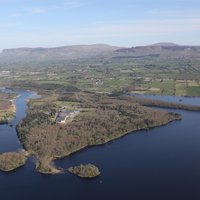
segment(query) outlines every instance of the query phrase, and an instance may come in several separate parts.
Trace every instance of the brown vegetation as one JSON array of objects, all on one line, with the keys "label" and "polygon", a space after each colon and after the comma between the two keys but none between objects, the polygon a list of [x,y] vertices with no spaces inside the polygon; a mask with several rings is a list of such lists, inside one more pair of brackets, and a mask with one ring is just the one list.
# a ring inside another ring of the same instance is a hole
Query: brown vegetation
[{"label": "brown vegetation", "polygon": [[200,106],[185,105],[183,104],[172,102],[166,102],[158,100],[154,100],[145,98],[138,97],[134,97],[133,99],[132,97],[132,100],[143,105],[144,106],[150,106],[155,107],[168,108],[179,109],[193,111],[200,111]]},{"label": "brown vegetation", "polygon": [[14,170],[24,165],[25,165],[27,159],[23,154],[15,152],[8,152],[10,153],[6,153],[0,154],[0,170],[2,171],[6,171],[6,172]]},{"label": "brown vegetation", "polygon": [[0,124],[8,123],[9,119],[13,117],[15,110],[15,106],[12,102],[11,100],[16,96],[14,94],[10,94],[2,92],[0,92]]},{"label": "brown vegetation", "polygon": [[27,117],[17,126],[19,138],[25,149],[30,153],[36,156],[38,161],[37,170],[42,173],[55,173],[55,169],[51,164],[52,161],[57,158],[61,158],[88,146],[103,144],[107,142],[120,137],[132,131],[150,128],[163,125],[172,121],[181,119],[180,115],[172,113],[168,113],[163,111],[158,111],[151,108],[145,107],[127,98],[113,97],[109,97],[105,95],[84,93],[80,93],[76,95],[81,102],[78,106],[82,108],[82,112],[75,117],[73,121],[64,125],[60,125],[53,121],[52,120],[59,108],[54,104],[45,104],[37,106],[32,105],[32,106],[29,110]]},{"label": "brown vegetation", "polygon": [[80,164],[82,165],[68,168],[68,170],[69,172],[74,174],[82,178],[94,178],[100,175],[100,173],[99,169],[95,166],[91,164],[84,165]]}]

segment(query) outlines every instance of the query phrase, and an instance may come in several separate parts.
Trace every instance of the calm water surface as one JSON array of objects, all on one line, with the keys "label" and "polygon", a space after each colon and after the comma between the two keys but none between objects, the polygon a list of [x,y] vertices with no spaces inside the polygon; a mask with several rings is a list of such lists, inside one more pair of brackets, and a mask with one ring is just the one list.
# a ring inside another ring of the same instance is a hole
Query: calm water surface
[{"label": "calm water surface", "polygon": [[[46,176],[35,172],[33,160],[30,158],[26,166],[10,173],[4,173],[0,172],[0,200],[33,200],[54,199],[58,200],[67,199],[71,200],[88,199],[103,200],[101,199],[144,200],[183,200],[181,199],[193,200],[200,199],[200,112],[178,111],[174,111],[183,115],[183,120],[171,123],[163,127],[152,129],[148,132],[142,131],[131,133],[122,138],[102,146],[88,148],[64,159],[56,162],[56,165],[65,168],[82,163],[86,163],[90,162],[98,166],[101,170],[101,174],[98,178],[91,180],[83,180],[69,173],[51,176]],[[25,116],[26,106],[26,99],[35,96],[29,92],[18,91],[21,96],[16,100],[17,110],[16,118],[12,122],[14,126],[0,125],[0,152],[12,151],[22,148],[16,136],[15,125]],[[181,98],[183,103],[187,103],[200,105],[200,98]],[[179,97],[170,97],[150,96],[150,98],[157,98],[162,100],[179,101]],[[171,108],[167,110],[173,111]]]}]

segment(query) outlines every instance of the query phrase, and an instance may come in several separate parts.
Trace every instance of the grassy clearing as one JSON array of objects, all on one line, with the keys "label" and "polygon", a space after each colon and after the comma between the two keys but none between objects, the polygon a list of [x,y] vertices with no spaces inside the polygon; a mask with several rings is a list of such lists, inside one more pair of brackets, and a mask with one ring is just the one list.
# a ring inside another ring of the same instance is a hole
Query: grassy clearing
[{"label": "grassy clearing", "polygon": [[146,91],[142,93],[150,94],[167,95],[174,95],[175,91],[175,85],[173,80],[152,80],[144,84],[141,84],[142,88]]},{"label": "grassy clearing", "polygon": [[172,95],[174,94],[175,86],[173,81],[161,81],[159,82],[153,82],[151,85],[151,87],[155,88],[159,88],[160,90],[160,94],[165,95]]},{"label": "grassy clearing", "polygon": [[65,107],[65,106],[70,107],[73,106],[71,107],[76,106],[79,104],[75,102],[61,101],[56,101],[54,102],[57,106],[61,107]]},{"label": "grassy clearing", "polygon": [[127,87],[131,84],[131,80],[123,79],[125,80],[121,79],[106,79],[104,82],[102,87],[103,91],[110,92],[116,90],[123,89],[121,88]]},{"label": "grassy clearing", "polygon": [[199,82],[198,82],[194,80],[187,80],[187,83],[189,87],[192,86],[198,87],[199,86]]},{"label": "grassy clearing", "polygon": [[176,90],[175,95],[178,96],[187,96],[187,82],[184,80],[177,80],[176,83]]},{"label": "grassy clearing", "polygon": [[193,86],[189,86],[186,91],[187,91],[187,96],[200,96],[200,87]]}]

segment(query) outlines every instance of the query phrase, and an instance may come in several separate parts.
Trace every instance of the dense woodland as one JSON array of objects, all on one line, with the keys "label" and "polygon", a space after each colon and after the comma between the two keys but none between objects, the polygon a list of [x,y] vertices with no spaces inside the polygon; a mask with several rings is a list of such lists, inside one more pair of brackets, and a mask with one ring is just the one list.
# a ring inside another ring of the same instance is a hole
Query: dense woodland
[{"label": "dense woodland", "polygon": [[3,171],[11,171],[24,165],[25,165],[27,159],[23,154],[15,152],[10,152],[6,153],[0,154],[0,170]]},{"label": "dense woodland", "polygon": [[82,178],[94,178],[100,175],[100,173],[99,169],[95,166],[91,164],[88,164],[84,165],[76,166],[68,168],[68,171]]},{"label": "dense woodland", "polygon": [[[180,115],[152,109],[141,105],[130,98],[122,97],[109,97],[106,95],[85,93],[81,92],[74,94],[75,103],[77,103],[77,98],[79,103],[75,105],[76,109],[81,108],[82,110],[73,120],[72,122],[62,125],[56,123],[53,119],[59,107],[56,103],[35,105],[33,102],[25,119],[17,127],[19,138],[25,149],[30,153],[36,156],[38,162],[37,167],[38,171],[45,173],[51,173],[53,169],[51,163],[51,161],[57,158],[61,158],[79,150],[87,146],[103,144],[135,130],[146,129],[157,126],[163,125],[172,121],[181,119]],[[65,94],[65,98],[59,96],[57,100],[64,100],[70,95],[71,97],[70,101],[73,101],[73,95],[70,94]]]}]

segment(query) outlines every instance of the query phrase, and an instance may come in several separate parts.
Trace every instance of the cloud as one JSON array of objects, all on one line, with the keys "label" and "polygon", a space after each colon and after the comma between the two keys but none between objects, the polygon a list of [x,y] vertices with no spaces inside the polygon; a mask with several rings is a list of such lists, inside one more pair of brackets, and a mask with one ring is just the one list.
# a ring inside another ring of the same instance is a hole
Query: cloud
[{"label": "cloud", "polygon": [[0,28],[3,29],[9,29],[17,26],[19,24],[11,23],[0,23]]},{"label": "cloud", "polygon": [[[200,43],[200,40],[198,36],[200,32],[200,18],[192,18],[190,19],[178,19],[156,20],[135,20],[131,21],[111,22],[105,22],[93,24],[88,25],[87,27],[83,26],[71,27],[63,27],[59,29],[48,29],[44,28],[37,32],[32,32],[29,30],[21,32],[21,31],[1,33],[0,41],[2,48],[8,47],[9,43],[9,47],[32,46],[60,46],[72,44],[82,44],[101,43],[105,43],[119,45],[123,46],[124,44],[128,45],[133,44],[142,45],[140,44],[164,41],[171,41],[181,43],[195,44]],[[0,27],[7,27],[12,26],[12,24],[1,24]]]},{"label": "cloud", "polygon": [[17,12],[10,14],[9,17],[14,18],[16,18],[27,15],[34,15],[46,13],[48,10],[44,8],[40,7],[27,7],[29,8],[24,8]]},{"label": "cloud", "polygon": [[171,18],[191,18],[200,17],[200,9],[194,9],[190,10],[192,9],[182,10],[184,9],[180,10],[170,10],[156,9],[152,9],[147,12],[147,14],[149,14],[154,17]]},{"label": "cloud", "polygon": [[39,14],[47,12],[47,10],[41,7],[34,7],[27,9],[28,12],[32,14]]},{"label": "cloud", "polygon": [[[93,24],[87,27],[79,27],[72,29],[70,28],[62,29],[62,31],[53,31],[50,37],[55,38],[59,38],[60,43],[75,43],[109,43],[114,40],[116,44],[121,40],[121,43],[130,43],[136,40],[135,38],[148,38],[149,40],[152,38],[161,38],[159,37],[166,38],[174,38],[174,40],[179,39],[180,34],[180,38],[185,35],[195,32],[200,32],[200,18],[195,18],[193,19],[188,19],[186,20],[182,19],[160,20],[142,20],[126,21],[117,23],[113,22],[107,23],[101,23]],[[191,39],[193,38],[188,38],[188,42]]]},{"label": "cloud", "polygon": [[84,5],[82,4],[84,3],[82,3],[78,1],[65,1],[63,5],[49,6],[44,8],[44,7],[37,6],[33,7],[28,7],[20,9],[22,10],[17,11],[14,13],[10,14],[9,18],[10,17],[14,17],[13,18],[22,16],[26,15],[30,15],[30,14],[34,15],[39,14],[43,14],[49,12],[53,12],[57,10],[59,10],[65,8],[71,9],[72,8],[78,8]]},{"label": "cloud", "polygon": [[9,18],[10,17],[14,17],[13,18],[19,17],[23,15],[23,14],[19,12],[17,13],[10,14]]},{"label": "cloud", "polygon": [[139,20],[115,23],[116,22],[110,23],[98,23],[86,28],[81,29],[83,30],[78,30],[81,34],[82,35],[86,35],[91,37],[95,37],[106,38],[106,37],[121,38],[139,36],[144,36],[146,35],[147,37],[151,36],[162,35],[178,33],[180,34],[184,34],[189,32],[200,31],[200,18],[194,18],[190,19],[179,19],[157,20]]},{"label": "cloud", "polygon": [[82,3],[78,1],[72,1],[68,0],[70,1],[65,1],[64,4],[67,8],[78,8],[83,6],[83,3]]}]

